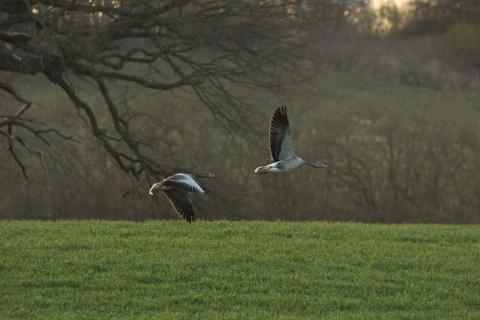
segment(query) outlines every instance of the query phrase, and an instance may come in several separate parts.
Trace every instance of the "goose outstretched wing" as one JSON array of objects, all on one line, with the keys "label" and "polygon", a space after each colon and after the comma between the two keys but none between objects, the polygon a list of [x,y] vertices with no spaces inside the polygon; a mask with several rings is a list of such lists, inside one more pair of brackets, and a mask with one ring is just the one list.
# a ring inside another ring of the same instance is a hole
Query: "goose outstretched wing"
[{"label": "goose outstretched wing", "polygon": [[279,161],[293,158],[295,155],[292,145],[292,138],[288,120],[286,106],[281,106],[276,109],[270,123],[270,129],[269,133],[270,143],[270,149],[273,162],[274,161]]},{"label": "goose outstretched wing", "polygon": [[207,193],[192,176],[187,174],[181,173],[177,173],[177,174],[170,176],[165,179],[163,184],[165,187],[180,188],[190,192],[201,193]]},{"label": "goose outstretched wing", "polygon": [[173,189],[165,190],[164,192],[166,196],[170,201],[173,207],[179,216],[190,223],[195,221],[196,218],[194,213],[192,204],[185,190],[175,188],[171,188]]}]

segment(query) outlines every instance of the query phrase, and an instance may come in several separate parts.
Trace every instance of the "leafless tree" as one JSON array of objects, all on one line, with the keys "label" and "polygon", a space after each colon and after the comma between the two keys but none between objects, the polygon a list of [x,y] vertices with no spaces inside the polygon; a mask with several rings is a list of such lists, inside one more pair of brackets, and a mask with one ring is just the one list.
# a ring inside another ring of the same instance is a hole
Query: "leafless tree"
[{"label": "leafless tree", "polygon": [[[286,57],[290,54],[292,25],[295,21],[289,14],[289,9],[293,4],[288,1],[170,0],[153,1],[147,0],[128,1],[124,0],[3,0],[0,4],[0,71],[30,75],[43,74],[45,80],[55,84],[68,96],[81,118],[85,120],[94,136],[121,168],[136,177],[155,177],[165,174],[167,170],[149,151],[148,145],[135,134],[138,126],[135,121],[140,114],[135,108],[125,108],[116,97],[112,87],[119,83],[131,83],[137,88],[162,91],[181,92],[195,97],[227,128],[243,132],[247,130],[249,104],[231,88],[265,87],[272,88],[282,84],[278,72],[287,67]],[[15,133],[24,130],[48,145],[50,135],[54,134],[67,139],[72,139],[49,125],[26,117],[33,102],[20,94],[18,89],[2,81],[0,87],[18,102],[17,112],[12,115],[0,115],[0,135],[6,139],[11,154],[26,176],[25,165],[15,151],[15,143],[33,152],[27,141]],[[104,110],[96,109],[79,89],[78,84],[87,82],[104,101]],[[99,121],[99,113],[108,110],[109,122]],[[153,120],[161,115],[148,114]]]}]

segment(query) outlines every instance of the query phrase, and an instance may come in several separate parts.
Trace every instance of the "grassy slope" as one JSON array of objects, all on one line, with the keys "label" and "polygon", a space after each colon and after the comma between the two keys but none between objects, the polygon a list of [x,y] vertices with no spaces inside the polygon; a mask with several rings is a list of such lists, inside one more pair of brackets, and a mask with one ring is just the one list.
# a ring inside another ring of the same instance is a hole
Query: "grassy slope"
[{"label": "grassy slope", "polygon": [[375,319],[480,319],[480,226],[330,224],[326,223],[238,222],[202,222],[190,225],[183,222],[149,222],[143,223],[90,221],[38,222],[2,221],[0,227],[0,318],[25,319],[35,318],[54,319],[172,319],[236,318]]}]

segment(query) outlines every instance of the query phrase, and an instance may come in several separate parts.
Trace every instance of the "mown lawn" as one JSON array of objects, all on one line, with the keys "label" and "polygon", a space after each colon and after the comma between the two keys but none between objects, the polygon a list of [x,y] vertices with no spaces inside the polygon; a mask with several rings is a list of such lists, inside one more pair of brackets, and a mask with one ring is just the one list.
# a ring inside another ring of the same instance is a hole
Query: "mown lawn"
[{"label": "mown lawn", "polygon": [[181,221],[136,223],[130,222],[78,221],[54,222],[4,221],[0,223],[0,319],[296,319],[480,319],[480,226],[410,225],[378,225],[339,223],[244,222],[201,222],[190,225]]}]

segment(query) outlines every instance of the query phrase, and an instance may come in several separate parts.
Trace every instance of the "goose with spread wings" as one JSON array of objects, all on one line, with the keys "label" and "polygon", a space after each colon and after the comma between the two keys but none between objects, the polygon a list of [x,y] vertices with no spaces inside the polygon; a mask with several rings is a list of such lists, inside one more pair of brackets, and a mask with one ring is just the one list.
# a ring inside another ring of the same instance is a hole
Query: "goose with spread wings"
[{"label": "goose with spread wings", "polygon": [[292,136],[287,115],[287,111],[286,106],[281,106],[276,109],[270,123],[269,139],[270,145],[270,150],[272,159],[272,163],[265,166],[260,166],[255,169],[255,173],[260,174],[265,174],[273,172],[282,172],[291,170],[303,165],[307,165],[316,168],[325,168],[329,166],[325,163],[320,161],[312,162],[306,161],[295,154],[292,145]]},{"label": "goose with spread wings", "polygon": [[157,183],[153,184],[149,191],[152,196],[159,192],[163,192],[170,201],[177,214],[189,223],[194,222],[196,218],[191,201],[188,195],[188,192],[199,193],[208,193],[199,184],[195,179],[195,177],[206,178],[211,178],[215,176],[211,173],[205,173],[191,174],[181,173],[177,173]]}]

